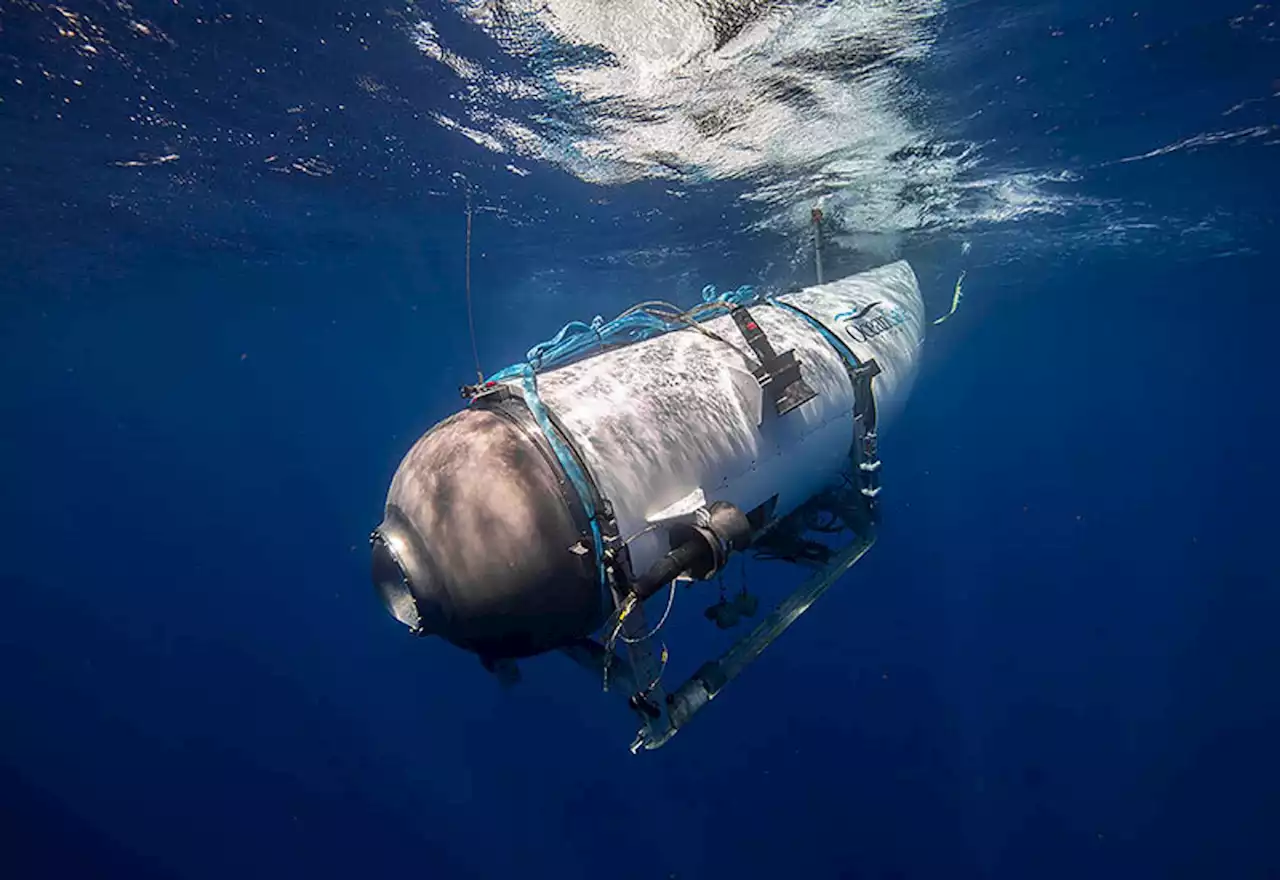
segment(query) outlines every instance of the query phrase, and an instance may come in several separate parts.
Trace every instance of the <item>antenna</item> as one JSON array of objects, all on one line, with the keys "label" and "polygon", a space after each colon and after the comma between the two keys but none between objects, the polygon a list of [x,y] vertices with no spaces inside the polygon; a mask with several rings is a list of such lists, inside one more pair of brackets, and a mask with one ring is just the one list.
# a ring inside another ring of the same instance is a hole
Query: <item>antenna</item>
[{"label": "antenna", "polygon": [[471,290],[471,248],[473,213],[470,191],[468,187],[466,195],[466,233],[465,256],[465,289],[467,313],[470,337],[478,383],[483,384],[484,380],[484,375],[480,365],[473,313]]},{"label": "antenna", "polygon": [[814,232],[815,262],[817,284],[822,284],[824,280],[823,261],[823,248],[821,224],[823,220],[823,212],[819,202],[811,210],[811,222]]}]

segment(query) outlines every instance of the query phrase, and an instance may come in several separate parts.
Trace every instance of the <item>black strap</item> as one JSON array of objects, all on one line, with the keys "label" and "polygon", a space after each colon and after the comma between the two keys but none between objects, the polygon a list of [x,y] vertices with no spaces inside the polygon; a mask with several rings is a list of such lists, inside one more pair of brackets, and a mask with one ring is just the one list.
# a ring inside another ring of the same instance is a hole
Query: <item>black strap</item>
[{"label": "black strap", "polygon": [[784,415],[818,395],[801,377],[800,362],[796,359],[794,350],[789,350],[779,355],[775,351],[763,330],[753,318],[748,308],[740,306],[732,309],[731,314],[735,323],[759,361],[759,366],[753,370],[753,374],[773,404],[778,415]]},{"label": "black strap", "polygon": [[874,395],[872,391],[872,379],[883,371],[874,357],[852,369],[850,373],[852,379],[855,398],[855,417],[861,417],[864,430],[874,433],[876,428],[877,415]]},{"label": "black strap", "polygon": [[883,371],[873,357],[850,370],[855,400],[854,408],[855,424],[858,437],[855,441],[854,463],[861,493],[866,499],[868,508],[874,521],[877,515],[876,500],[880,490],[880,472],[881,464],[878,455],[877,412],[872,386],[872,379]]}]

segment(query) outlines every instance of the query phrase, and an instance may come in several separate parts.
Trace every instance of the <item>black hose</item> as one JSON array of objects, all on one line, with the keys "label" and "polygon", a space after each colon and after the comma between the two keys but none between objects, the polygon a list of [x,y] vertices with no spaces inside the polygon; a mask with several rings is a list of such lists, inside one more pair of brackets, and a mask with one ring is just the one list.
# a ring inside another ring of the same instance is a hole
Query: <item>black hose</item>
[{"label": "black hose", "polygon": [[642,603],[683,572],[696,567],[698,563],[712,554],[712,549],[705,539],[700,536],[694,537],[670,551],[657,561],[635,581],[631,590]]}]

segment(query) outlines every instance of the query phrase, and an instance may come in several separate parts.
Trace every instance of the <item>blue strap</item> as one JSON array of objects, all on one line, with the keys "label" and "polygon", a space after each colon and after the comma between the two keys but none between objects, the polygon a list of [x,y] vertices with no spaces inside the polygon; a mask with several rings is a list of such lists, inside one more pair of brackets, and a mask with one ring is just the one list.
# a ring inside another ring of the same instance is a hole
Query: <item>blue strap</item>
[{"label": "blue strap", "polygon": [[[856,463],[868,457],[877,465],[875,439],[875,402],[871,392],[870,379],[880,370],[873,358],[867,365],[875,369],[871,372],[864,371],[864,366],[850,348],[824,325],[799,308],[769,297],[768,302],[801,317],[819,332],[836,350],[845,363],[852,385],[855,400],[854,411],[856,419],[860,411],[864,421],[864,433],[860,442],[856,434],[852,453]],[[854,471],[862,485],[862,491],[868,500],[869,508],[874,515],[874,496],[879,491],[878,475],[874,470],[867,472],[860,468]],[[867,396],[865,400],[860,397],[860,390]]]},{"label": "blue strap", "polygon": [[523,397],[565,473],[576,490],[587,515],[592,534],[599,583],[602,589],[608,587],[604,564],[604,549],[591,484],[559,432],[552,423],[548,412],[540,397],[535,371],[531,365],[523,364],[521,372]]},{"label": "blue strap", "polygon": [[861,363],[852,350],[823,324],[799,308],[771,297],[767,297],[766,302],[790,312],[802,318],[821,334],[832,346],[846,363],[846,367],[851,373],[861,367]]},{"label": "blue strap", "polygon": [[[600,586],[607,591],[608,584],[604,562],[604,546],[592,484],[565,440],[552,422],[537,388],[537,372],[570,363],[606,344],[617,341],[637,342],[685,327],[686,323],[668,321],[659,315],[641,310],[628,312],[606,323],[599,315],[588,324],[577,321],[569,322],[554,337],[529,349],[526,362],[511,365],[490,376],[484,384],[488,385],[519,378],[524,400],[581,500],[590,525]],[[713,285],[706,285],[701,293],[704,304],[720,304],[727,307],[746,304],[756,300],[755,289],[747,285],[719,294]],[[698,319],[705,320],[714,310],[704,310]]]}]

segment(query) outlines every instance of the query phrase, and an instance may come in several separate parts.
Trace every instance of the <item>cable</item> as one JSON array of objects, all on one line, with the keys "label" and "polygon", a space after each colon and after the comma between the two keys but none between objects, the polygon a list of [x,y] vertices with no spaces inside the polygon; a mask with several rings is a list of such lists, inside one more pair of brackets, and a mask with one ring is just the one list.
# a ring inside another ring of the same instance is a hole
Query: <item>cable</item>
[{"label": "cable", "polygon": [[470,191],[467,191],[466,226],[465,265],[465,287],[467,312],[471,343],[478,381],[481,385],[485,381],[478,354],[478,348],[473,313],[471,290],[471,249],[472,227],[472,207]]},{"label": "cable", "polygon": [[647,700],[648,695],[654,690],[660,682],[665,671],[669,657],[668,647],[663,642],[660,657],[660,667],[656,676],[643,691],[642,694]]},{"label": "cable", "polygon": [[636,644],[647,640],[660,631],[668,618],[673,606],[677,580],[672,580],[670,584],[669,596],[665,611],[657,625],[647,633],[642,636],[634,638],[628,638],[626,635],[622,634],[620,629],[621,621],[619,621],[619,626],[618,637],[627,644]]}]

